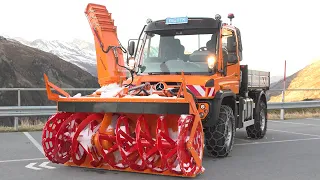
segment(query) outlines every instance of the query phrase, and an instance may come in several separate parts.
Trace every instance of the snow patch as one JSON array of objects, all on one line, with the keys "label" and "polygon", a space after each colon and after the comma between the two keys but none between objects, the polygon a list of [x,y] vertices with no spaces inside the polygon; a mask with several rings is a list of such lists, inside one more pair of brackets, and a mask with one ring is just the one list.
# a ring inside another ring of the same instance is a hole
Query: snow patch
[{"label": "snow patch", "polygon": [[80,97],[81,97],[81,93],[78,93],[72,97],[77,97],[75,98]]},{"label": "snow patch", "polygon": [[101,124],[100,124],[97,126],[92,130],[88,127],[91,127],[88,125],[85,130],[81,131],[80,134],[77,139],[80,144],[88,151],[92,146],[91,140],[93,135],[94,134],[95,134],[98,129],[99,129]]},{"label": "snow patch", "polygon": [[186,142],[188,142],[190,138],[190,136],[187,136],[186,138]]},{"label": "snow patch", "polygon": [[114,97],[122,90],[123,90],[124,87],[120,87],[118,84],[114,83],[113,83],[111,84],[110,84],[103,86],[99,89],[94,92],[94,94],[98,94],[96,93],[101,92],[101,96],[99,97],[104,98]]},{"label": "snow patch", "polygon": [[188,173],[191,172],[192,168],[190,167],[188,169],[184,169],[186,170],[184,171]]},{"label": "snow patch", "polygon": [[172,168],[172,170],[179,172],[181,171],[181,168],[179,163],[175,168]]},{"label": "snow patch", "polygon": [[153,170],[158,171],[160,172],[164,170],[165,169],[158,168],[160,167],[156,167],[154,168],[153,169]]},{"label": "snow patch", "polygon": [[142,160],[140,159],[137,163],[137,165],[142,165]]},{"label": "snow patch", "polygon": [[119,163],[115,165],[119,168],[124,168],[124,165],[121,163]]},{"label": "snow patch", "polygon": [[126,156],[128,156],[132,153],[130,152],[125,151],[122,147],[122,150]]},{"label": "snow patch", "polygon": [[178,137],[178,132],[175,132],[171,129],[173,128],[168,128],[169,135],[171,139],[175,141]]}]

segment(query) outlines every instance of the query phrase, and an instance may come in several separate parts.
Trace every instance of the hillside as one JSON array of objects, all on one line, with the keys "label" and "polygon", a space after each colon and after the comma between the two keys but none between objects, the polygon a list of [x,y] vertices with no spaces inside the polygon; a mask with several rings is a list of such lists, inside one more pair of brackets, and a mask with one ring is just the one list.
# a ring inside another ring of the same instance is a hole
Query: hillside
[{"label": "hillside", "polygon": [[37,39],[33,41],[28,41],[24,39],[19,37],[14,37],[16,38],[11,38],[25,45],[36,48],[43,51],[51,53],[58,56],[59,57],[64,60],[76,65],[82,69],[88,72],[93,76],[97,76],[96,67],[96,53],[94,44],[92,43],[77,39],[72,40],[74,41],[69,42],[54,40],[48,41],[50,40]]},{"label": "hillside", "polygon": [[[39,87],[44,88],[45,86],[43,79],[43,74],[46,73],[51,81],[60,87],[65,88],[86,88],[84,87],[93,88],[99,88],[96,77],[95,77],[73,64],[61,59],[55,55],[30,47],[23,45],[23,44],[0,37],[0,88],[23,87]],[[30,92],[21,91],[21,105],[51,105],[54,103],[48,101],[44,91],[40,92],[36,91]],[[6,106],[17,105],[17,91],[0,91],[0,106]]]},{"label": "hillside", "polygon": [[[273,95],[273,97],[281,95],[282,92],[280,91],[274,91],[277,90],[283,89],[283,78],[279,80],[270,84],[270,87],[271,91],[268,91],[268,96],[272,97]],[[287,90],[289,86],[293,79],[295,79],[300,71],[297,72],[291,75],[286,78],[286,88]]]},{"label": "hillside", "polygon": [[271,75],[270,80],[271,85],[276,83],[282,79],[283,79],[283,76],[272,76]]},{"label": "hillside", "polygon": [[[318,60],[292,75],[287,78],[286,84],[287,89],[307,89],[320,88],[320,78],[319,80],[320,72],[320,60]],[[285,96],[285,102],[298,101],[314,99],[319,99],[320,97],[320,91],[286,91]],[[280,90],[279,92],[270,92],[270,93],[273,97],[270,98],[270,102],[280,102],[282,98]],[[282,89],[283,80],[282,82],[282,80],[272,86],[271,89]]]}]

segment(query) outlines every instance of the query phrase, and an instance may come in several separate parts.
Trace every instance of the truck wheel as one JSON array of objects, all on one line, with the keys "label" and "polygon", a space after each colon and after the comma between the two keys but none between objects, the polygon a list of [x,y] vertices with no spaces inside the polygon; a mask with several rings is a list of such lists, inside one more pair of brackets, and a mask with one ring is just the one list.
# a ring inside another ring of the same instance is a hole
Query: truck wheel
[{"label": "truck wheel", "polygon": [[255,115],[254,124],[250,126],[246,127],[247,134],[250,138],[259,139],[263,138],[265,136],[267,129],[267,110],[265,102],[261,101],[258,107],[256,108],[255,109]]},{"label": "truck wheel", "polygon": [[214,126],[210,127],[204,129],[205,137],[205,151],[208,156],[217,157],[226,157],[231,151],[233,147],[234,142],[235,130],[235,119],[233,111],[231,107],[225,105],[221,105],[218,121]]}]

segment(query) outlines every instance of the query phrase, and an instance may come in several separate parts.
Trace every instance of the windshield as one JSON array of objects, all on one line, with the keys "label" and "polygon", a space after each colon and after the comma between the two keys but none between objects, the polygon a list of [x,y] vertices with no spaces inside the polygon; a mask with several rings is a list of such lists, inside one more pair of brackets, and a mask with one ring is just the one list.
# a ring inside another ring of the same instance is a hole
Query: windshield
[{"label": "windshield", "polygon": [[142,66],[144,70],[143,73],[181,73],[181,71],[188,73],[208,73],[209,71],[207,60],[210,55],[214,55],[216,52],[216,48],[217,34],[198,34],[186,35],[164,36],[157,34],[148,34],[147,37],[140,60]]}]

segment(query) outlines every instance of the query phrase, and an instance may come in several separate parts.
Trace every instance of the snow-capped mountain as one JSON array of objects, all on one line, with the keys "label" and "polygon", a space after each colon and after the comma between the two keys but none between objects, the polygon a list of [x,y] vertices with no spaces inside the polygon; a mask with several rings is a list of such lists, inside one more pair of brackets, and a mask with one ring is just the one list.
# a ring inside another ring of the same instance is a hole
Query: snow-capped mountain
[{"label": "snow-capped mountain", "polygon": [[77,39],[72,40],[74,41],[69,42],[54,40],[51,41],[40,39],[35,40],[30,42],[22,38],[12,38],[20,42],[25,45],[42,50],[43,51],[51,53],[56,55],[62,59],[69,62],[74,64],[93,75],[93,76],[97,76],[96,67],[96,54],[94,44],[92,43]]}]

